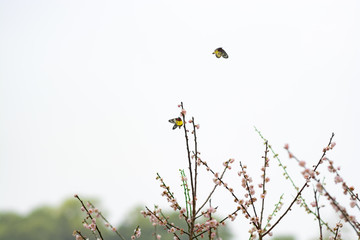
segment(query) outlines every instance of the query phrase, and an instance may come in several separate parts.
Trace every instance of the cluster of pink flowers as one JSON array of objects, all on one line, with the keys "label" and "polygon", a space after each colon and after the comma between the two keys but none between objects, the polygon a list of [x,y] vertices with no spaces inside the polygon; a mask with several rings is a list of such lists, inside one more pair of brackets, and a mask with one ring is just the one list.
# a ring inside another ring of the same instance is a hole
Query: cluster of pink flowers
[{"label": "cluster of pink flowers", "polygon": [[338,222],[333,230],[336,234],[337,235],[329,237],[329,240],[336,240],[341,239],[341,232],[340,234],[339,229],[343,227],[343,224],[339,222],[339,224]]},{"label": "cluster of pink flowers", "polygon": [[145,218],[148,217],[150,222],[151,222],[153,226],[157,226],[157,225],[161,226],[165,226],[167,224],[167,220],[161,216],[160,211],[161,213],[161,209],[160,208],[156,208],[153,212],[149,211],[142,211],[140,212]]},{"label": "cluster of pink flowers", "polygon": [[84,237],[79,233],[81,232],[75,231],[74,231],[72,235],[75,237],[75,240],[85,240]]},{"label": "cluster of pink flowers", "polygon": [[[317,171],[312,170],[305,167],[305,161],[300,161],[291,153],[291,157],[298,161],[300,166],[301,166],[305,169],[302,173],[304,177],[308,181],[313,178],[316,182],[316,189],[318,193],[325,196],[334,210],[339,213],[339,217],[345,221],[345,222],[349,222],[352,227],[358,232],[360,232],[360,224],[353,215],[350,215],[344,206],[341,206],[334,196],[330,195],[330,193],[326,190],[324,186],[317,177],[317,176],[321,174]],[[333,149],[337,145],[333,142],[323,149],[323,156],[316,167],[320,164],[324,163],[325,161],[329,164],[327,168],[329,172],[335,174],[334,179],[335,184],[340,183],[342,187],[344,195],[350,193],[350,207],[354,207],[357,206],[358,195],[354,193],[354,187],[350,187],[345,183],[343,178],[339,174],[340,167],[335,167],[333,161],[324,156],[326,152]],[[311,202],[310,205],[317,208],[324,207],[324,205],[318,206],[317,199],[315,202]],[[286,144],[284,148],[290,153],[288,144]],[[338,230],[340,225],[336,227],[337,238],[339,237]],[[308,212],[312,210],[305,207]]]},{"label": "cluster of pink flowers", "polygon": [[237,175],[242,176],[241,183],[241,185],[247,192],[244,194],[245,198],[250,198],[249,203],[245,203],[245,205],[247,205],[253,203],[257,201],[256,197],[254,197],[255,193],[254,185],[252,185],[253,180],[252,179],[247,173],[246,171],[247,167],[246,165],[243,166],[241,165],[242,170],[237,173],[239,174]]},{"label": "cluster of pink flowers", "polygon": [[174,209],[175,211],[181,209],[176,199],[175,199],[170,191],[170,187],[165,185],[165,184],[162,178],[158,176],[157,178],[161,183],[160,187],[164,189],[164,190],[161,195],[164,196],[166,196],[167,200],[170,204],[170,207]]},{"label": "cluster of pink flowers", "polygon": [[94,232],[96,231],[96,225],[97,227],[96,223],[96,219],[94,217],[92,220],[91,218],[91,223],[89,224],[85,222],[84,221],[83,225],[85,228],[90,230]]},{"label": "cluster of pink flowers", "polygon": [[212,216],[210,215],[216,212],[216,209],[212,207],[210,207],[206,212],[202,212],[202,213],[204,217],[209,218]]},{"label": "cluster of pink flowers", "polygon": [[135,233],[131,236],[131,240],[136,240],[134,239],[140,238],[141,234],[141,229],[138,227],[137,227],[134,232]]},{"label": "cluster of pink flowers", "polygon": [[323,147],[323,152],[326,152],[333,149],[335,147],[336,143],[334,142],[333,141],[330,145],[324,148]]}]

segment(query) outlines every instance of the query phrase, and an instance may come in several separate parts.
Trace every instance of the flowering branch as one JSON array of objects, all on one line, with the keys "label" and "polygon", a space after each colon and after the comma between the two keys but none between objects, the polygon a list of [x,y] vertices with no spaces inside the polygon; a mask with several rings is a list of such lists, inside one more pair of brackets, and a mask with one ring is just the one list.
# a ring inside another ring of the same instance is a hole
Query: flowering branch
[{"label": "flowering branch", "polygon": [[[100,211],[96,214],[102,218],[105,223],[105,226],[109,227],[123,240],[125,240],[125,238],[118,232],[116,228],[111,225],[109,221],[105,218],[101,212]],[[89,201],[90,202],[88,202],[90,206],[94,209],[96,209],[94,205]]]},{"label": "flowering branch", "polygon": [[95,220],[91,215],[91,214],[84,204],[83,202],[77,194],[73,196],[78,199],[80,202],[82,206],[82,210],[83,208],[86,212],[87,213],[87,217],[91,219],[92,223],[90,226],[90,228],[94,234],[96,230],[97,231],[99,235],[100,239],[103,239],[102,235],[98,227],[95,222],[96,222],[96,218]]},{"label": "flowering branch", "polygon": [[266,167],[268,167],[268,163],[269,159],[267,158],[268,148],[268,141],[266,141],[265,144],[266,145],[264,157],[263,156],[264,160],[263,172],[262,179],[263,177],[262,189],[263,191],[261,197],[262,200],[261,205],[260,225],[260,229],[261,229],[263,220],[263,215],[264,207],[266,192],[265,188],[266,180]]},{"label": "flowering branch", "polygon": [[[307,179],[305,183],[298,193],[297,194],[294,199],[286,210],[269,230],[268,230],[262,235],[264,236],[268,234],[281,220],[288,212],[296,201],[300,195],[302,191],[303,191],[308,184],[309,179]],[[323,151],[323,153],[320,159],[313,169],[314,173],[318,167],[322,161],[322,160],[325,156],[327,151],[326,148]],[[333,137],[334,137],[334,133],[332,133],[332,135],[327,146],[328,147],[331,145]]]},{"label": "flowering branch", "polygon": [[322,240],[323,239],[322,234],[322,227],[320,213],[320,208],[318,202],[317,192],[314,188],[314,193],[315,205],[317,213],[317,217],[319,226],[320,240]]},{"label": "flowering branch", "polygon": [[181,113],[183,121],[184,130],[186,143],[187,152],[188,160],[188,166],[190,175],[190,179],[192,194],[192,212],[190,226],[190,239],[188,240],[192,240],[193,239],[194,227],[195,223],[196,205],[196,195],[195,185],[194,181],[196,181],[196,179],[194,179],[192,171],[192,165],[191,161],[189,144],[188,133],[187,135],[188,132],[186,128],[186,121],[185,117],[186,111],[183,106],[183,104],[181,101],[181,109],[182,109]]}]

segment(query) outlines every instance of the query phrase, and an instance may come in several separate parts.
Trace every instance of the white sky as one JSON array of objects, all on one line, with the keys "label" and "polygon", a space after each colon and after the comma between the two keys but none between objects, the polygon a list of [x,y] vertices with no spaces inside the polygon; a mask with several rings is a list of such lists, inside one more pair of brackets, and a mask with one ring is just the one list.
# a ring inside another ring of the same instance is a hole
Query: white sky
[{"label": "white sky", "polygon": [[[178,1],[172,0],[100,1],[11,1],[2,0],[0,7],[0,209],[26,212],[43,204],[57,204],[76,193],[86,196],[99,198],[113,221],[118,223],[133,205],[140,204],[167,206],[155,179],[155,173],[159,171],[169,184],[179,189],[178,168],[186,168],[185,142],[182,131],[172,131],[167,119],[178,116],[177,104],[183,101],[189,117],[193,116],[202,125],[198,133],[200,151],[204,160],[220,171],[222,162],[232,157],[245,163],[259,176],[259,161],[263,151],[262,142],[253,129],[254,124],[269,139],[284,161],[288,161],[283,145],[288,142],[296,155],[312,164],[316,162],[333,131],[337,144],[330,157],[341,167],[345,180],[359,189],[358,170],[360,166],[358,152],[360,130],[359,85],[360,69],[360,6],[358,1],[266,1]],[[296,207],[274,233],[298,234],[298,239],[309,239],[317,234],[316,222]],[[277,171],[273,170],[273,199],[284,193],[290,199],[294,192]],[[247,239],[247,223],[242,228],[243,218],[239,218],[234,226],[239,237]],[[211,54],[216,47],[224,47],[230,59],[217,59]],[[300,184],[299,168],[292,164],[292,172]],[[233,185],[241,183],[233,170]],[[224,200],[225,192],[219,197],[219,204]],[[210,183],[212,177],[204,174]],[[334,216],[329,210],[329,217]]]}]

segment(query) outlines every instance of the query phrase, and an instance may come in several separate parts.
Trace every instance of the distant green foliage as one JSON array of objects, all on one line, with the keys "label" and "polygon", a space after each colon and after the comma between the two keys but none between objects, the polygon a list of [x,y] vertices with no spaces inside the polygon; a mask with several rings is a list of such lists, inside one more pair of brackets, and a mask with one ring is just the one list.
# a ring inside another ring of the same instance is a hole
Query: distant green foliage
[{"label": "distant green foliage", "polygon": [[[63,203],[58,207],[41,207],[36,209],[27,215],[23,216],[15,213],[7,212],[0,213],[0,240],[75,240],[72,234],[75,229],[80,230],[83,234],[91,239],[95,239],[90,231],[85,229],[82,225],[82,221],[85,215],[80,209],[80,203],[75,199],[69,199]],[[119,232],[124,236],[126,240],[130,240],[131,235],[133,235],[134,230],[139,224],[142,234],[140,239],[145,240],[155,240],[154,232],[161,235],[163,240],[173,240],[173,235],[158,226],[156,230],[146,217],[145,219],[139,212],[144,208],[138,207],[129,212],[122,224],[119,226],[114,223],[114,226],[118,226]],[[99,218],[98,220],[99,227],[105,240],[119,240],[120,238],[109,229],[106,228]],[[165,213],[170,216],[170,220],[180,227],[184,220],[180,220],[177,213],[170,214]],[[221,227],[220,237],[224,240],[230,239],[230,233],[226,227]],[[102,209],[104,214],[104,209]]]},{"label": "distant green foliage", "polygon": [[7,239],[16,240],[46,240],[50,239],[55,240],[73,240],[72,232],[75,227],[81,227],[82,214],[79,210],[78,203],[72,199],[67,201],[65,201],[59,208],[43,207],[33,210],[29,215],[24,216],[13,213],[0,213],[0,239],[3,240]]},{"label": "distant green foliage", "polygon": [[295,237],[291,236],[279,236],[272,238],[272,240],[295,240]]}]

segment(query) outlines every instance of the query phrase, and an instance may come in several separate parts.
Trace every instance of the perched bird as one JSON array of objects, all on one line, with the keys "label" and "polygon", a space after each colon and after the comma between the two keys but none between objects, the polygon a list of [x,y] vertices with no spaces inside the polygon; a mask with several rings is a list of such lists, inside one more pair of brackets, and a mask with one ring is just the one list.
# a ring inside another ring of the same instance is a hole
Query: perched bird
[{"label": "perched bird", "polygon": [[183,124],[183,122],[181,118],[179,117],[176,118],[170,119],[169,121],[170,123],[174,123],[173,130],[177,128],[178,126],[179,128],[180,129]]},{"label": "perched bird", "polygon": [[228,58],[228,54],[221,48],[218,48],[212,53],[215,54],[216,57],[219,58],[222,56],[224,58]]}]

